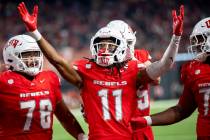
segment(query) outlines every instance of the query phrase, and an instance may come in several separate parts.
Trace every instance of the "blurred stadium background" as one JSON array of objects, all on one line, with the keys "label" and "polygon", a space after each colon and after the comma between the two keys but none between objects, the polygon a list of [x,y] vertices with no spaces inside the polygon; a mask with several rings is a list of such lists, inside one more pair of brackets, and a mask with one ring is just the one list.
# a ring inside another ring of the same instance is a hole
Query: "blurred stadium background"
[{"label": "blurred stadium background", "polygon": [[[51,42],[61,55],[70,61],[69,63],[77,59],[90,55],[89,50],[89,44],[91,36],[100,28],[106,25],[111,20],[117,19],[126,20],[137,33],[137,41],[136,48],[141,49],[143,48],[148,50],[154,61],[158,59],[162,56],[163,52],[169,43],[172,33],[172,27],[171,10],[179,8],[180,4],[185,4],[185,10],[184,33],[183,35],[176,64],[171,71],[167,73],[162,77],[160,85],[151,87],[151,96],[154,102],[152,102],[152,113],[160,111],[177,103],[177,100],[182,91],[182,85],[179,80],[180,70],[181,65],[187,60],[191,59],[191,56],[186,54],[189,43],[189,36],[196,22],[205,17],[209,17],[210,9],[209,7],[210,1],[204,0],[181,0],[183,1],[169,0],[90,0],[24,0],[28,8],[32,9],[33,5],[38,4],[39,6],[39,11],[38,26],[41,33],[45,35],[47,39]],[[17,13],[17,4],[22,0],[0,0],[0,49],[2,49],[7,40],[12,36],[18,34],[26,33],[26,30]],[[195,139],[195,129],[196,113],[194,113],[191,118],[175,125],[162,127],[154,127],[155,137],[158,140],[174,140],[172,139],[190,140]],[[79,91],[62,79],[62,87],[63,97],[70,109],[73,109],[73,111],[84,128],[87,132],[87,126],[80,114],[79,107],[81,100],[80,96],[78,95]],[[61,127],[57,121],[54,122],[54,140],[63,140],[72,139]],[[45,69],[51,69],[55,70],[46,60],[45,63]],[[3,63],[2,59],[2,55],[0,52],[0,63]]]}]

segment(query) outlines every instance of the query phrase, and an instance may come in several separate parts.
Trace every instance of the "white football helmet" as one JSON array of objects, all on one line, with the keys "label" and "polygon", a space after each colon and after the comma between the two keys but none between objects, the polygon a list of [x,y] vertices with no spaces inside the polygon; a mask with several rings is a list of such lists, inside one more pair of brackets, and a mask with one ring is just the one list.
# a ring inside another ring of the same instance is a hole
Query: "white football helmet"
[{"label": "white football helmet", "polygon": [[122,35],[119,31],[112,28],[107,27],[103,27],[92,37],[90,45],[90,50],[93,57],[95,61],[98,65],[106,67],[107,66],[109,66],[115,63],[120,63],[126,60],[125,57],[126,57],[127,45],[126,41],[122,36]]},{"label": "white football helmet", "polygon": [[[42,71],[43,63],[43,55],[35,39],[27,35],[18,35],[9,39],[5,46],[3,50],[3,55],[4,63],[10,66],[10,68],[12,71],[16,71],[24,73],[31,76],[35,76],[37,74],[41,71]],[[23,54],[25,54],[28,52],[33,52],[37,55],[36,56],[26,57],[25,58]],[[29,62],[31,63],[29,67]]]},{"label": "white football helmet", "polygon": [[194,53],[192,54],[197,57],[195,58],[201,61],[205,61],[207,56],[209,55],[210,51],[210,17],[203,19],[200,21],[195,25],[193,30],[190,36],[190,44],[191,44],[188,48],[188,52],[190,53]]},{"label": "white football helmet", "polygon": [[123,36],[126,40],[129,48],[130,50],[130,57],[133,58],[134,58],[134,49],[136,42],[136,35],[135,37],[136,32],[133,32],[132,28],[125,22],[121,20],[114,20],[110,21],[107,25],[108,27],[113,28],[120,31]]}]

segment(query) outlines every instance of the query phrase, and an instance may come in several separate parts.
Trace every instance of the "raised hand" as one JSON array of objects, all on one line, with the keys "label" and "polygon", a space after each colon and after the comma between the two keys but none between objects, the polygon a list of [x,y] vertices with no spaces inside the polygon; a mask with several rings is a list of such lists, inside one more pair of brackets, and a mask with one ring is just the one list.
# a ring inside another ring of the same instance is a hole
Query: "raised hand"
[{"label": "raised hand", "polygon": [[184,13],[184,7],[182,4],[180,7],[180,14],[177,16],[176,10],[172,10],[173,24],[173,34],[175,34],[177,36],[181,36],[183,32],[183,27]]},{"label": "raised hand", "polygon": [[24,3],[25,2],[21,2],[18,6],[19,7],[17,7],[22,20],[24,23],[26,27],[27,31],[32,32],[36,30],[37,28],[37,18],[38,12],[38,8],[37,4],[35,7],[34,5],[33,13],[31,14],[29,13]]}]

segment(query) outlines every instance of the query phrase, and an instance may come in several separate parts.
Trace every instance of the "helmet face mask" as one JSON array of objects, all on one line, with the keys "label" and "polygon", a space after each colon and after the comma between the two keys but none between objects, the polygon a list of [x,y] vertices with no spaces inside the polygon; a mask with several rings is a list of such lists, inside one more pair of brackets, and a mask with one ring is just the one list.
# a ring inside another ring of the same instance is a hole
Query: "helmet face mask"
[{"label": "helmet face mask", "polygon": [[205,61],[210,52],[210,25],[209,27],[210,22],[210,18],[205,18],[197,23],[194,28],[190,36],[190,46],[188,48],[188,53],[192,53],[195,58],[196,59],[201,61]]},{"label": "helmet face mask", "polygon": [[97,49],[97,63],[103,66],[107,66],[112,64],[114,61],[114,53],[116,50],[118,46],[118,45],[111,40],[109,39],[103,39],[103,40],[98,43],[97,43],[94,45]]},{"label": "helmet face mask", "polygon": [[191,52],[195,54],[206,52],[207,52],[209,48],[208,49],[206,45],[207,37],[205,34],[199,34],[201,35],[192,36],[190,39],[191,48]]},{"label": "helmet face mask", "polygon": [[117,46],[116,44],[110,42],[109,44],[109,40],[105,41],[95,44],[95,46],[94,46],[99,56],[99,53],[101,55],[108,56],[112,56],[116,50]]},{"label": "helmet face mask", "polygon": [[[4,48],[3,52],[3,56],[5,64],[9,65],[12,71],[17,71],[26,74],[30,76],[34,76],[38,74],[41,70],[42,72],[43,62],[43,55],[36,41],[31,37],[27,35],[17,35],[19,36],[12,37],[7,43]],[[16,42],[15,44],[12,42]]]},{"label": "helmet face mask", "polygon": [[29,70],[30,71],[38,71],[40,66],[38,65],[41,64],[41,55],[40,51],[29,51],[27,52],[22,52],[19,56],[19,57]]},{"label": "helmet face mask", "polygon": [[129,47],[133,45],[133,40],[127,40],[127,43]]},{"label": "helmet face mask", "polygon": [[126,52],[127,46],[125,39],[124,39],[119,31],[106,27],[102,27],[91,40],[90,50],[91,50],[92,55],[95,60],[95,62],[99,65],[104,67],[109,66],[115,63],[120,63],[124,61],[125,61]]}]

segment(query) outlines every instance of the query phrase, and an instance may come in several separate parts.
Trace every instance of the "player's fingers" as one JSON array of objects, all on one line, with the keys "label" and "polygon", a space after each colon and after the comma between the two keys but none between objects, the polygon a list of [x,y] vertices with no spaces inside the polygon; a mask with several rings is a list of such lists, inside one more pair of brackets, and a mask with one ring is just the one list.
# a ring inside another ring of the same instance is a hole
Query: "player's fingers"
[{"label": "player's fingers", "polygon": [[34,6],[33,15],[35,17],[37,17],[38,13],[38,6],[36,5]]},{"label": "player's fingers", "polygon": [[22,6],[24,13],[28,13],[28,11],[26,7],[24,2],[22,2]]},{"label": "player's fingers", "polygon": [[180,8],[180,15],[183,21],[184,17],[184,5],[181,5]]},{"label": "player's fingers", "polygon": [[177,18],[180,24],[183,22],[181,21],[183,21],[181,16],[177,16],[179,17]]},{"label": "player's fingers", "polygon": [[20,15],[23,16],[24,14],[24,13],[21,6],[19,6],[17,7]]},{"label": "player's fingers", "polygon": [[18,4],[18,7],[21,7],[22,6],[22,2]]},{"label": "player's fingers", "polygon": [[174,22],[177,18],[176,10],[172,10],[172,14],[173,20]]},{"label": "player's fingers", "polygon": [[17,7],[17,8],[20,13],[22,11],[20,6]]},{"label": "player's fingers", "polygon": [[26,13],[25,12],[23,5],[25,3],[21,2],[18,7],[21,12],[22,10],[22,13]]},{"label": "player's fingers", "polygon": [[38,5],[35,5],[35,10],[37,14],[39,9]]},{"label": "player's fingers", "polygon": [[22,11],[22,7],[21,3],[20,3],[17,8],[18,8],[19,11]]},{"label": "player's fingers", "polygon": [[19,9],[19,13],[21,17],[24,17],[24,13],[20,10]]},{"label": "player's fingers", "polygon": [[24,16],[25,15],[25,11],[23,7],[23,6],[22,2],[18,7],[19,13],[22,15],[20,16]]}]

